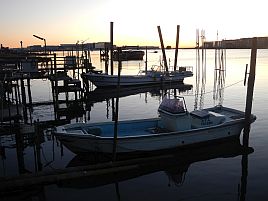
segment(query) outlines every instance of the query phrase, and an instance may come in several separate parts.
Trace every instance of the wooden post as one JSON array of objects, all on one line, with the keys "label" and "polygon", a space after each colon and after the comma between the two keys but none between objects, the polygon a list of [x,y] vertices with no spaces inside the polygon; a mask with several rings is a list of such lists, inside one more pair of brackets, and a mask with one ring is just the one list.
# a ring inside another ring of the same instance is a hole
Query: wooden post
[{"label": "wooden post", "polygon": [[175,56],[174,63],[174,71],[176,71],[177,63],[178,51],[179,43],[179,39],[180,25],[177,25],[177,29],[176,42]]},{"label": "wooden post", "polygon": [[27,84],[28,94],[28,98],[30,106],[31,109],[32,107],[32,98],[30,84],[30,78],[27,78]]},{"label": "wooden post", "polygon": [[120,77],[122,65],[121,58],[121,48],[119,48],[117,49],[118,57],[118,72],[117,89],[116,104],[115,119],[114,130],[114,134],[113,151],[113,161],[117,160],[116,159],[116,152],[117,142],[118,128],[118,124],[119,108],[119,99],[120,83]]},{"label": "wooden post", "polygon": [[109,75],[108,74],[109,60],[109,51],[108,46],[107,48],[105,44],[104,54],[105,68],[105,74]]},{"label": "wooden post", "polygon": [[22,77],[21,80],[21,93],[22,97],[23,111],[24,121],[26,124],[27,120],[27,114],[26,101],[26,97],[25,90],[24,81]]},{"label": "wooden post", "polygon": [[[257,39],[255,36],[252,40],[251,58],[250,63],[250,70],[248,80],[247,95],[246,99],[245,118],[246,121],[245,128],[249,129],[249,126],[251,117],[252,103],[254,87],[255,79],[256,64],[257,48]],[[248,146],[249,134],[249,132],[244,132],[243,139],[243,144],[244,146]]]},{"label": "wooden post", "polygon": [[54,54],[54,73],[56,77],[57,71],[57,65],[56,58],[56,54]]},{"label": "wooden post", "polygon": [[157,26],[158,31],[161,45],[161,48],[163,56],[164,64],[166,70],[168,73],[168,68],[166,56],[165,51],[165,49],[162,36],[161,30],[160,26]]},{"label": "wooden post", "polygon": [[110,62],[111,68],[111,75],[113,75],[113,22],[110,22],[110,55],[111,59],[110,57],[111,64]]},{"label": "wooden post", "polygon": [[148,63],[147,59],[148,61],[147,54],[147,45],[146,47],[146,52],[145,56],[146,54],[145,67],[145,74],[147,74]]},{"label": "wooden post", "polygon": [[15,95],[16,107],[17,112],[17,116],[19,116],[20,115],[19,108],[18,96],[17,89],[18,91],[17,86],[18,88],[17,84],[17,82],[14,87],[15,93],[14,91]]}]

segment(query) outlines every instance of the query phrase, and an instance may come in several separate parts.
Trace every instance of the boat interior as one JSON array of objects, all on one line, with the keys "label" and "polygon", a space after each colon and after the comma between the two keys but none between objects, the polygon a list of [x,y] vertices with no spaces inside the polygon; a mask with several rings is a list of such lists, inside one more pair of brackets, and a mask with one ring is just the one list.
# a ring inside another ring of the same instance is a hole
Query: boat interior
[{"label": "boat interior", "polygon": [[[173,113],[166,110],[159,109],[160,118],[125,121],[118,122],[118,137],[140,136],[145,135],[150,135],[164,133],[177,132],[204,128],[219,125],[229,121],[244,118],[244,116],[242,112],[222,107],[214,107],[214,108],[203,110],[197,110],[190,112],[184,109],[180,109],[178,113]],[[103,137],[113,137],[114,131],[114,122],[101,123],[89,124],[82,124],[77,126],[65,127],[65,131],[66,133],[82,135],[91,135]]]}]

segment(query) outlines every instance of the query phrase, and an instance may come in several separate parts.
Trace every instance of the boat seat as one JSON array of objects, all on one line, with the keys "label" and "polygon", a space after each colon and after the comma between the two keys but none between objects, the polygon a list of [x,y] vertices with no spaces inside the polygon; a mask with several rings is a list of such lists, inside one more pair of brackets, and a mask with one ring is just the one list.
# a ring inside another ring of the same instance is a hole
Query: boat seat
[{"label": "boat seat", "polygon": [[97,136],[101,136],[102,131],[100,127],[86,127],[88,128],[84,128],[83,131],[87,134],[92,134]]},{"label": "boat seat", "polygon": [[151,127],[153,128],[149,128],[145,131],[149,131],[148,132],[153,134],[162,133],[171,132],[169,130],[164,128],[158,127]]}]

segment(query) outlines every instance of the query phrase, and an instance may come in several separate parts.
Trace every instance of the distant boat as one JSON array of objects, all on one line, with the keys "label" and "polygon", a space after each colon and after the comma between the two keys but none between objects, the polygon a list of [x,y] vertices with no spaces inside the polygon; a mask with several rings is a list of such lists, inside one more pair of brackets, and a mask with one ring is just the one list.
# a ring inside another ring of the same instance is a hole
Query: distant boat
[{"label": "distant boat", "polygon": [[[238,138],[244,126],[245,120],[245,116],[244,112],[221,106],[217,106],[210,108],[188,112],[183,97],[166,98],[162,102],[158,109],[161,118],[142,119],[134,120],[119,121],[118,125],[118,129],[116,149],[117,153],[127,153],[146,152],[173,149],[174,148],[198,145],[230,138]],[[69,149],[75,153],[92,152],[113,153],[114,137],[114,122],[101,122],[99,123],[77,123],[60,126],[55,128],[54,135]],[[251,122],[255,122],[256,116],[251,114]]]},{"label": "distant boat", "polygon": [[[143,60],[143,57],[145,53],[143,52],[145,51],[139,50],[123,50],[120,56],[121,57],[121,61],[136,60]],[[116,61],[118,61],[118,51],[114,51],[113,55],[113,59]]]},{"label": "distant boat", "polygon": [[[128,86],[147,85],[172,83],[176,82],[177,83],[183,83],[184,78],[193,76],[192,68],[191,66],[187,67],[180,67],[179,70],[175,71],[166,72],[158,70],[151,70],[146,72],[144,71],[140,71],[138,75],[121,75],[120,80],[120,86]],[[93,73],[89,72],[82,75],[83,77],[84,78],[92,82],[95,86],[100,87],[113,87],[117,86],[118,82],[118,76],[116,75],[110,75],[99,73]]]}]

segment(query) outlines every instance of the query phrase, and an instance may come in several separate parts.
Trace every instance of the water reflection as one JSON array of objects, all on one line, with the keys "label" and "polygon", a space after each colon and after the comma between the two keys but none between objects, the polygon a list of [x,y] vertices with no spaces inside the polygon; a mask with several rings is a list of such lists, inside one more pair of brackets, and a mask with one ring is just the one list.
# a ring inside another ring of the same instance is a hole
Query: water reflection
[{"label": "water reflection", "polygon": [[153,152],[138,157],[134,155],[118,155],[117,160],[113,165],[108,164],[111,160],[111,156],[102,154],[90,153],[83,155],[76,155],[68,164],[65,168],[73,168],[78,167],[79,170],[84,170],[93,167],[101,168],[104,163],[106,167],[110,167],[112,171],[107,171],[103,174],[97,174],[85,177],[83,176],[69,180],[62,180],[57,184],[61,187],[67,188],[89,188],[119,182],[155,172],[164,171],[169,179],[168,185],[174,185],[178,186],[182,185],[184,180],[187,179],[185,176],[191,164],[203,161],[219,158],[229,158],[241,155],[247,155],[253,152],[253,148],[246,148],[241,145],[239,139],[230,140],[220,143],[212,144],[202,147],[187,149],[178,149],[166,151],[165,153]]},{"label": "water reflection", "polygon": [[[54,155],[59,151],[63,154],[63,146],[59,149],[54,149],[56,143],[48,133],[44,133],[42,129],[35,129],[34,133],[22,134],[19,130],[10,142],[10,147],[16,150],[16,155],[18,167],[18,174],[23,175],[10,180],[7,184],[5,179],[0,178],[0,192],[1,200],[19,199],[28,200],[47,200],[46,196],[49,192],[44,185],[53,184],[57,184],[58,188],[85,189],[99,187],[109,184],[114,185],[114,189],[118,200],[121,200],[120,189],[120,182],[130,180],[139,177],[158,172],[164,172],[168,179],[167,186],[182,186],[187,179],[187,172],[191,171],[190,166],[195,163],[220,158],[230,158],[242,155],[241,166],[242,170],[241,179],[238,190],[238,200],[245,200],[246,196],[248,167],[248,154],[253,152],[253,148],[248,148],[247,144],[241,145],[239,139],[204,146],[198,148],[169,150],[165,152],[155,152],[137,156],[133,155],[117,155],[117,162],[111,163],[111,156],[107,155],[92,153],[85,155],[76,155],[71,159],[66,167],[56,171],[48,172],[44,169],[50,163],[55,160]],[[52,161],[45,161],[42,158],[42,145],[46,140],[50,140],[53,147],[52,151],[53,156]],[[31,147],[33,151],[34,171],[27,168],[30,164],[26,162],[25,151],[27,147]],[[2,163],[7,159],[6,150],[8,146],[1,143],[1,151]],[[243,132],[249,132],[248,128]],[[14,195],[14,191],[19,192]],[[39,178],[42,174],[42,179]]]},{"label": "water reflection", "polygon": [[[119,97],[123,97],[142,93],[150,93],[151,96],[161,96],[163,93],[163,91],[170,90],[172,89],[178,91],[178,93],[189,91],[192,89],[192,85],[188,84],[174,83],[173,84],[163,85],[142,86],[126,87],[122,88],[121,86],[118,96]],[[97,88],[85,95],[87,100],[86,103],[90,103],[99,102],[109,99],[117,97],[117,89],[115,88]]]},{"label": "water reflection", "polygon": [[[175,94],[179,94],[187,92],[190,93],[192,89],[193,86],[189,84],[177,83],[172,83],[174,84],[160,85],[153,85],[141,86],[125,87],[121,87],[119,91],[118,92],[116,88],[96,88],[96,89],[85,94],[85,110],[88,111],[88,117],[84,119],[89,121],[90,119],[90,113],[91,109],[95,103],[106,101],[106,119],[110,118],[110,116],[114,117],[115,111],[115,98],[119,98],[126,97],[131,95],[135,95],[144,93],[145,95],[145,103],[147,103],[147,100],[148,94],[152,97],[159,97],[160,101],[164,95],[168,92],[171,92]],[[110,106],[112,108],[111,115],[110,114],[110,109],[109,111]]]}]

